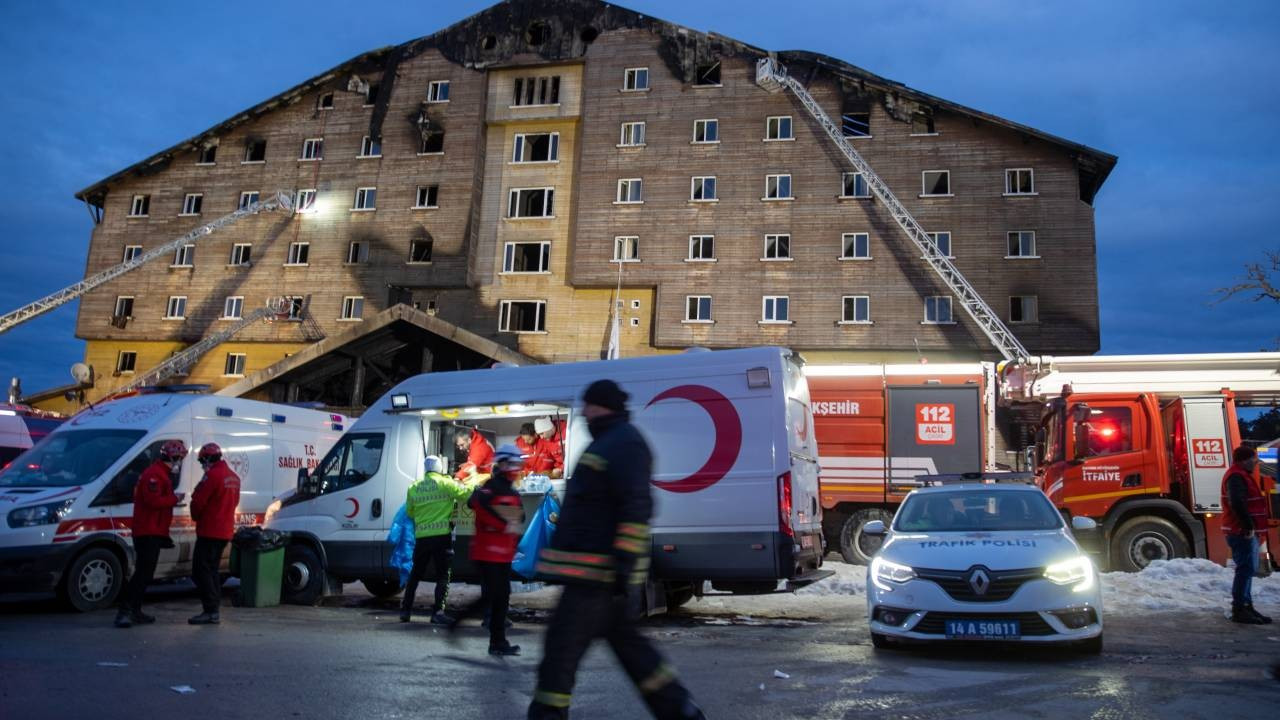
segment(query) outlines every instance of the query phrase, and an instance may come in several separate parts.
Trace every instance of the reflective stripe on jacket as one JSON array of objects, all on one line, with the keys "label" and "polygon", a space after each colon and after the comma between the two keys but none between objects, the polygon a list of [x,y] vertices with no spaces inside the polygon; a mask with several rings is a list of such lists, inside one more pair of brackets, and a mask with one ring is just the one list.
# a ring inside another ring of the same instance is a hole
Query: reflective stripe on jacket
[{"label": "reflective stripe on jacket", "polygon": [[406,503],[406,512],[415,523],[415,537],[419,538],[446,535],[451,532],[453,520],[459,502],[466,500],[472,492],[473,487],[459,482],[445,475],[431,472],[409,487],[407,492]]}]

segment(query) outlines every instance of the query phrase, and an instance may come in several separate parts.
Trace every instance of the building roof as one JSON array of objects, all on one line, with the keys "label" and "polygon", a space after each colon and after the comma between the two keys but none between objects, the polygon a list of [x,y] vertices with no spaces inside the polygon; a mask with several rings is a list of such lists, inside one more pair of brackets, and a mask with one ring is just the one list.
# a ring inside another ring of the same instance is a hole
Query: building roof
[{"label": "building roof", "polygon": [[[602,30],[645,29],[662,38],[658,50],[673,73],[690,83],[699,62],[728,55],[760,59],[771,52],[713,33],[703,33],[597,0],[505,0],[435,33],[405,43],[366,52],[309,79],[210,128],[111,175],[79,191],[74,197],[101,207],[111,185],[126,178],[145,176],[164,170],[177,155],[201,149],[237,127],[299,101],[315,90],[345,88],[352,75],[382,74],[382,81],[371,119],[370,136],[379,135],[399,63],[428,49],[435,49],[454,62],[475,69],[500,66],[518,54],[534,54],[549,62],[580,58]],[[1075,159],[1079,171],[1081,200],[1091,202],[1118,159],[1113,155],[1045,132],[924,93],[835,58],[807,51],[783,51],[776,54],[795,76],[811,80],[824,72],[842,85],[879,93],[891,114],[906,121],[915,109],[956,113],[1061,147]]]}]

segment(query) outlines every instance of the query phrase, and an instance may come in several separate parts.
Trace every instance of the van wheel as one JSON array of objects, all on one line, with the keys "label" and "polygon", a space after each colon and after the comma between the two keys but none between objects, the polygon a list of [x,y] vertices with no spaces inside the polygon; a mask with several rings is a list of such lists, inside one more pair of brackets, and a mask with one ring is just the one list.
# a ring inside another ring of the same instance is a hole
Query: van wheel
[{"label": "van wheel", "polygon": [[1171,522],[1160,517],[1144,516],[1125,521],[1111,539],[1110,549],[1111,569],[1126,572],[1138,572],[1155,560],[1167,560],[1190,556],[1190,546],[1181,530]]},{"label": "van wheel", "polygon": [[311,548],[304,545],[290,545],[286,551],[282,593],[282,598],[286,603],[314,606],[319,602],[323,594],[324,580],[324,568],[318,555]]},{"label": "van wheel", "polygon": [[70,566],[63,579],[62,595],[71,607],[80,612],[86,612],[103,609],[113,605],[123,587],[125,579],[122,565],[116,554],[107,549],[99,547],[90,549],[79,556]]},{"label": "van wheel", "polygon": [[872,644],[875,649],[888,649],[893,647],[892,642],[883,634],[872,632],[871,635]]},{"label": "van wheel", "polygon": [[389,598],[400,592],[402,586],[398,581],[382,579],[378,580],[364,579],[361,582],[368,592],[376,598],[383,599]]},{"label": "van wheel", "polygon": [[878,550],[883,541],[883,537],[873,537],[861,532],[866,524],[874,520],[880,520],[888,524],[893,516],[884,510],[876,508],[867,508],[852,513],[844,523],[840,530],[839,545],[840,552],[845,562],[856,565],[866,565],[870,563],[871,558]]}]

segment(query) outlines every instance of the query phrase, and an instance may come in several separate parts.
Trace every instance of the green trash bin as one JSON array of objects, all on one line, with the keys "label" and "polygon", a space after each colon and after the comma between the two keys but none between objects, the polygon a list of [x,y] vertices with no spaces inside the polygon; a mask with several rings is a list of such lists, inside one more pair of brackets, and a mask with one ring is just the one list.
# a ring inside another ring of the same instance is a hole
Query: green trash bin
[{"label": "green trash bin", "polygon": [[263,607],[278,606],[280,602],[284,563],[284,546],[288,540],[286,534],[254,527],[238,530],[233,541],[230,563],[231,574],[240,578],[240,589],[237,597],[238,605],[244,607]]}]

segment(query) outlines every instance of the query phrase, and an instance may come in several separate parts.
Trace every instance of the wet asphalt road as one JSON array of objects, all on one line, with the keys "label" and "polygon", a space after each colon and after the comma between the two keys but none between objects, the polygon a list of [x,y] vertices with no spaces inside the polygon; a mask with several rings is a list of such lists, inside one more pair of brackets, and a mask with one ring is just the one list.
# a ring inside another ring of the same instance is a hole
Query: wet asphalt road
[{"label": "wet asphalt road", "polygon": [[[220,627],[191,627],[184,620],[199,609],[193,593],[180,587],[155,592],[149,610],[160,618],[156,625],[121,631],[110,626],[114,613],[70,614],[46,602],[0,603],[0,718],[180,718],[521,718],[531,693],[549,598],[516,595],[513,604],[524,608],[510,638],[525,648],[523,657],[499,660],[486,655],[487,637],[479,627],[464,628],[452,642],[421,618],[406,626],[398,622],[394,605],[354,593],[317,608],[225,609]],[[1280,657],[1280,628],[1234,627],[1218,616],[1166,613],[1156,617],[1107,617],[1107,648],[1101,657],[990,647],[872,651],[859,606],[824,597],[807,621],[802,606],[784,618],[754,613],[748,621],[737,616],[733,599],[716,608],[704,601],[648,624],[647,632],[658,641],[711,718],[865,718],[916,720],[962,718],[1215,719],[1269,717],[1280,702],[1280,682],[1272,675]],[[597,645],[586,657],[575,694],[574,718],[643,718],[648,716],[605,646]],[[191,685],[193,694],[174,693],[175,685]]]}]

